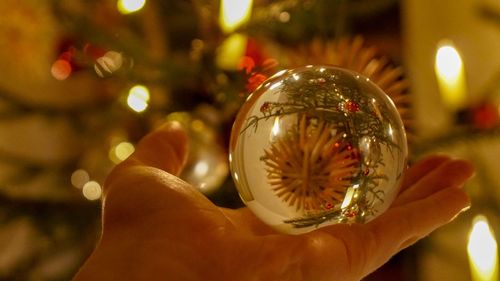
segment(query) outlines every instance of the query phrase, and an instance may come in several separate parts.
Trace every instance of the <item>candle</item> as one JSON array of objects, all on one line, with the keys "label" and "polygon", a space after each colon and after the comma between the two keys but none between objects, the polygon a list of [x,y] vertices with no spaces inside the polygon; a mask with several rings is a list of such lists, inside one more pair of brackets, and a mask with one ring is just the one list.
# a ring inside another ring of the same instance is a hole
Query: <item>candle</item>
[{"label": "candle", "polygon": [[239,27],[247,22],[250,18],[253,0],[221,0],[219,19],[219,23],[222,30],[226,33],[231,33]]},{"label": "candle", "polygon": [[[239,27],[247,22],[250,18],[253,0],[221,0],[219,23],[224,33],[231,33]],[[246,51],[247,38],[244,34],[234,33],[227,38],[225,40],[217,50],[216,65],[222,69],[229,70],[235,70]]]},{"label": "candle", "polygon": [[497,242],[485,216],[479,215],[474,218],[468,242],[467,249],[469,260],[471,275],[473,281],[498,281],[498,257]]},{"label": "candle", "polygon": [[438,44],[435,60],[435,70],[439,88],[444,104],[451,110],[455,111],[465,106],[467,101],[465,73],[462,58],[452,42],[445,40]]}]

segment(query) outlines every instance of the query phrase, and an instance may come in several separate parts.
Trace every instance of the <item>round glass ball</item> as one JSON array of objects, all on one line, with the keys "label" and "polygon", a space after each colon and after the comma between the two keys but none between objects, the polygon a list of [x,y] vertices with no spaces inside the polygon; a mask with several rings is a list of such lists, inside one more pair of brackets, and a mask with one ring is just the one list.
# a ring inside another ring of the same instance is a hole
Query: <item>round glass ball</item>
[{"label": "round glass ball", "polygon": [[235,184],[244,203],[263,221],[279,231],[291,234],[299,234],[325,226],[340,223],[367,222],[378,216],[388,208],[398,192],[406,165],[407,145],[404,127],[394,103],[381,89],[364,76],[348,70],[329,66],[309,66],[281,71],[268,79],[250,95],[239,111],[232,129],[230,144],[230,167]]}]

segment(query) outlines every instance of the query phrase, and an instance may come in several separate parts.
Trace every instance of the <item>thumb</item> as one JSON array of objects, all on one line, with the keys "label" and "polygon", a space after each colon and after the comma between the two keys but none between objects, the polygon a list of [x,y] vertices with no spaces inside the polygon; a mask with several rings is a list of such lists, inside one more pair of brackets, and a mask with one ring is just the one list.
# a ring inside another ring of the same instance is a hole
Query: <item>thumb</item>
[{"label": "thumb", "polygon": [[186,133],[178,122],[168,122],[143,138],[138,144],[136,150],[124,164],[127,165],[143,165],[158,168],[167,172],[173,175],[179,175],[183,168],[187,158],[187,137]]},{"label": "thumb", "polygon": [[189,188],[186,188],[186,184],[175,176],[181,172],[187,155],[187,135],[178,123],[167,123],[145,136],[137,145],[135,152],[128,158],[116,166],[108,176],[104,185],[103,218],[103,225],[107,226],[133,222],[133,218],[143,218],[163,208],[176,206],[175,202],[181,202],[187,192],[191,192]]},{"label": "thumb", "polygon": [[107,188],[113,184],[123,173],[122,171],[127,170],[132,167],[140,166],[157,168],[175,176],[179,175],[184,167],[187,157],[188,138],[186,133],[179,122],[169,122],[164,124],[152,132],[147,135],[138,143],[134,152],[131,156],[116,166],[108,176],[104,185],[105,193]]}]

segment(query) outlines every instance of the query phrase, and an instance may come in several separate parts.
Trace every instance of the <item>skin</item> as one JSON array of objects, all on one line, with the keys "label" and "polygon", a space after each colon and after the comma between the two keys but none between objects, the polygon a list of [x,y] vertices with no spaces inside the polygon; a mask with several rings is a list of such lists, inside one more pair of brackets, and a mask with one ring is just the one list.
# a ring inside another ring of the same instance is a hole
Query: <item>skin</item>
[{"label": "skin", "polygon": [[108,280],[146,280],[150,281],[181,280],[282,280],[293,281],[359,280],[377,269],[395,254],[453,219],[470,205],[469,197],[460,189],[473,174],[473,168],[468,162],[443,156],[431,156],[415,164],[407,171],[401,191],[389,210],[368,224],[337,225],[326,227],[303,235],[288,235],[277,233],[259,220],[246,208],[231,210],[215,206],[193,187],[178,178],[186,158],[187,137],[177,123],[168,123],[143,139],[138,145],[134,154],[115,168],[107,178],[104,188],[102,237],[95,250],[75,277],[73,281]]}]

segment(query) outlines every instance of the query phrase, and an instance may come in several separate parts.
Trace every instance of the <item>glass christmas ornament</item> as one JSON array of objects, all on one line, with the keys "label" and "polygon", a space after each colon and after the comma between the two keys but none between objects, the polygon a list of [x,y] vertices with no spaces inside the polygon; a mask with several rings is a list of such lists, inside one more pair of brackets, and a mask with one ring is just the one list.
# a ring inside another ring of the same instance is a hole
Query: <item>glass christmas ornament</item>
[{"label": "glass christmas ornament", "polygon": [[219,117],[216,109],[208,105],[201,105],[191,112],[176,112],[170,113],[167,117],[167,121],[175,121],[181,123],[186,130],[189,140],[188,157],[183,170],[179,177],[198,189],[199,191],[208,196],[218,191],[229,174],[229,168],[227,162],[227,153],[221,143],[219,143],[218,135]]},{"label": "glass christmas ornament", "polygon": [[323,226],[339,223],[368,222],[387,209],[398,192],[406,165],[407,147],[405,132],[401,119],[393,102],[384,92],[367,78],[354,72],[330,66],[311,66],[281,71],[267,80],[249,96],[236,117],[230,140],[230,168],[240,196],[247,206],[264,222],[285,233],[296,234],[307,232]]}]

